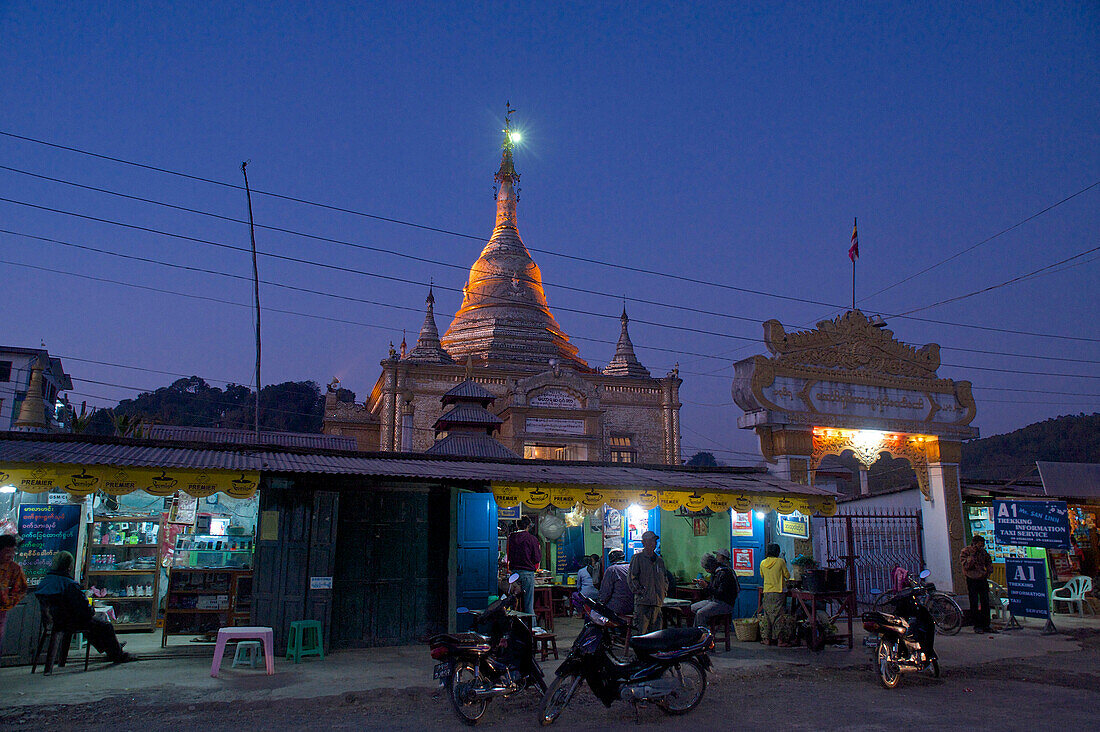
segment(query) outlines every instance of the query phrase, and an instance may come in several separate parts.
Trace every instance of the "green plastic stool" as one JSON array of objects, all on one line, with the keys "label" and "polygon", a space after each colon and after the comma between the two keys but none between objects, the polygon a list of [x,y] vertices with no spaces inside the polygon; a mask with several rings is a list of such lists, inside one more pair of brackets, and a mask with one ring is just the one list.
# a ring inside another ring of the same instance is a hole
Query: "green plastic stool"
[{"label": "green plastic stool", "polygon": [[324,659],[322,628],[320,621],[311,620],[291,621],[288,641],[286,659],[299,663],[302,657],[316,655]]},{"label": "green plastic stool", "polygon": [[241,666],[247,666],[250,668],[258,668],[263,659],[261,641],[240,641],[237,644],[232,665],[232,669]]}]

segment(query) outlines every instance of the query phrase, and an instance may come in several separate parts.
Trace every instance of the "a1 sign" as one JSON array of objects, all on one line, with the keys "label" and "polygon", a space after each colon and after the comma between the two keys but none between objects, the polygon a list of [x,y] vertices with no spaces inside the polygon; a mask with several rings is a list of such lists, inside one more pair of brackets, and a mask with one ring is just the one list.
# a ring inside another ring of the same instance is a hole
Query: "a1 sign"
[{"label": "a1 sign", "polygon": [[1047,591],[1046,561],[1042,559],[1020,559],[1006,558],[1006,578],[1009,601],[1009,609],[1012,614],[1028,617],[1049,618],[1049,609]]},{"label": "a1 sign", "polygon": [[998,500],[993,501],[994,517],[994,539],[1000,545],[1069,549],[1070,530],[1067,503],[1061,501]]}]

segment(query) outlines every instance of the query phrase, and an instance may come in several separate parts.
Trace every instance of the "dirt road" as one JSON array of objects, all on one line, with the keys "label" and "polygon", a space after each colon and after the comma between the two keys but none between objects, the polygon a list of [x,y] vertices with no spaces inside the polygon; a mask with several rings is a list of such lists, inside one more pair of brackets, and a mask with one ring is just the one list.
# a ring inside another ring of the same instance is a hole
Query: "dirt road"
[{"label": "dirt road", "polygon": [[[1100,636],[1091,635],[1080,652],[1055,654],[1029,660],[945,669],[941,680],[910,673],[896,690],[881,689],[871,668],[822,669],[809,666],[768,668],[738,673],[729,671],[713,675],[704,702],[687,718],[667,717],[653,707],[640,708],[637,718],[641,727],[671,730],[689,724],[698,729],[821,729],[894,730],[924,727],[1018,730],[1088,727],[1081,714],[1092,714],[1100,697]],[[431,687],[399,690],[378,690],[302,700],[285,700],[250,703],[204,703],[201,697],[181,698],[178,689],[157,689],[134,696],[119,696],[95,704],[9,710],[0,714],[0,727],[7,729],[94,729],[113,730],[197,729],[212,730],[329,728],[352,729],[450,730],[463,728],[454,717],[445,694]],[[584,688],[554,726],[563,729],[638,728],[631,706],[620,702],[607,709]],[[531,729],[536,726],[537,694],[528,693],[514,699],[494,702],[479,727],[486,729]]]}]

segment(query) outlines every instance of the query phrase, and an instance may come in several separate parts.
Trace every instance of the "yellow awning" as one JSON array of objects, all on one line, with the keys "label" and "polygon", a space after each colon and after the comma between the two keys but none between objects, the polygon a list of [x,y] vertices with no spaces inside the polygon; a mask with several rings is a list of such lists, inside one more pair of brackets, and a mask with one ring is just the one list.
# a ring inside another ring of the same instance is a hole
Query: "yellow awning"
[{"label": "yellow awning", "polygon": [[85,496],[99,491],[116,496],[141,491],[158,496],[171,496],[178,490],[195,497],[205,497],[220,492],[235,498],[248,498],[256,492],[260,473],[252,471],[237,472],[165,468],[142,468],[96,465],[50,464],[0,464],[0,485],[12,485],[18,490],[34,493],[62,490],[76,496]]},{"label": "yellow awning", "polygon": [[533,484],[494,483],[492,489],[497,506],[510,507],[523,504],[532,509],[539,510],[551,505],[561,509],[568,509],[578,504],[585,508],[593,510],[605,505],[622,510],[633,504],[648,510],[657,506],[670,511],[685,508],[691,511],[700,511],[707,508],[717,512],[733,509],[742,513],[756,510],[765,511],[775,510],[784,516],[796,511],[805,515],[817,514],[830,516],[836,513],[836,502],[833,496],[783,495],[752,493],[728,493],[638,489],[604,488],[598,486],[582,487],[568,487]]}]

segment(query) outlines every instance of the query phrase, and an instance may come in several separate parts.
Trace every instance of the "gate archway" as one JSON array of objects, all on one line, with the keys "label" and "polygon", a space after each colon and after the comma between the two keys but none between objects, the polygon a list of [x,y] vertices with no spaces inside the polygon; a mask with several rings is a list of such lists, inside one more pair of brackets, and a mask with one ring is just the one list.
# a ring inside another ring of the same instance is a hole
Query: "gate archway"
[{"label": "gate archway", "polygon": [[762,452],[774,473],[796,482],[811,483],[823,457],[851,451],[861,464],[860,481],[865,487],[868,469],[883,452],[907,459],[915,472],[922,496],[921,511],[925,563],[941,583],[961,588],[965,584],[956,560],[964,538],[958,470],[962,440],[978,437],[978,430],[970,425],[977,413],[970,382],[940,378],[937,373],[940,364],[939,345],[910,346],[895,339],[892,332],[855,309],[834,319],[820,322],[815,330],[787,332],[778,320],[764,322],[764,342],[772,356],[756,355],[737,363],[732,391],[735,403],[746,412],[738,420],[739,427],[756,431]]}]

